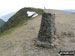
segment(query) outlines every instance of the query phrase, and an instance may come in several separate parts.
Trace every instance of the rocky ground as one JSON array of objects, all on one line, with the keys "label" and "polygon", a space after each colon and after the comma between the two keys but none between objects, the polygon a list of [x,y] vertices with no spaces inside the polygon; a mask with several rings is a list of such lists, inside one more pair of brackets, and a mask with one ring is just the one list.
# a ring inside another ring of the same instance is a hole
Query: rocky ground
[{"label": "rocky ground", "polygon": [[58,56],[59,54],[58,52],[61,50],[71,51],[72,49],[72,52],[75,48],[74,49],[75,45],[75,23],[74,25],[75,21],[75,14],[73,13],[66,12],[62,11],[52,10],[44,10],[47,12],[55,13],[56,15],[55,21],[56,25],[57,33],[56,31],[56,36],[55,40],[53,44],[55,44],[54,47],[47,49],[49,48],[46,48],[38,47],[34,44],[36,39],[37,39],[37,36],[39,31],[41,20],[41,15],[34,18],[30,20],[21,27],[20,27],[16,30],[12,32],[12,34],[1,37],[0,38],[0,56]]}]

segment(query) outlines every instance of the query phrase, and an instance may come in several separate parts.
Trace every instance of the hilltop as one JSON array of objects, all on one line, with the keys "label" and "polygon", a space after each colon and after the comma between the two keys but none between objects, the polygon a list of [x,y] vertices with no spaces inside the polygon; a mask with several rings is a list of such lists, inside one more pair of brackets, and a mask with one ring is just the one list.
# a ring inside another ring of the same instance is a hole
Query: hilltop
[{"label": "hilltop", "polygon": [[[16,28],[18,29],[16,29],[10,34],[4,35],[6,36],[1,36],[0,39],[0,56],[58,56],[59,54],[58,52],[61,50],[68,50],[66,51],[70,50],[74,50],[75,48],[75,34],[74,36],[75,32],[75,21],[74,17],[75,19],[75,15],[74,13],[66,12],[57,10],[53,10],[47,9],[49,10],[44,10],[45,12],[54,13],[55,13],[55,17],[56,31],[57,29],[56,34],[56,38],[54,42],[55,46],[54,47],[49,49],[45,48],[42,48],[38,47],[34,44],[36,39],[38,35],[39,30],[41,22],[41,15],[43,14],[39,14],[37,17],[31,18],[33,17],[29,17],[30,20],[24,21],[24,23],[20,26]],[[24,12],[20,12],[23,13],[21,16],[25,14]],[[18,25],[17,23],[15,26]],[[10,21],[12,20],[7,20]]]}]

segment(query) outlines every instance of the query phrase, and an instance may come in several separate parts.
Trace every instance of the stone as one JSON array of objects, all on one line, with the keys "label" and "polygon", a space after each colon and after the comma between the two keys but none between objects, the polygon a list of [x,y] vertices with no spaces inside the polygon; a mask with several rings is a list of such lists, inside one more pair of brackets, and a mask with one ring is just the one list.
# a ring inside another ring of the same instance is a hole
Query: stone
[{"label": "stone", "polygon": [[55,15],[50,13],[44,13],[43,12],[42,17],[40,28],[38,35],[37,45],[46,47],[50,47],[52,42],[53,41],[56,30],[55,25]]}]

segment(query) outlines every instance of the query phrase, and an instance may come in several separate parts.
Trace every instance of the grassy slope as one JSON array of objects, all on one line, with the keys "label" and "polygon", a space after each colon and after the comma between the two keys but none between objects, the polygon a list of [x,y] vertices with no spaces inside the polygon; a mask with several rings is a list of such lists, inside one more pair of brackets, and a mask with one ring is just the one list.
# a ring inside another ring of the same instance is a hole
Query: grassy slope
[{"label": "grassy slope", "polygon": [[37,12],[39,15],[44,12],[43,11],[42,9],[30,8],[23,8],[20,10],[13,16],[0,28],[0,36],[1,36],[11,33],[13,30],[18,29],[16,28],[22,25],[30,19],[32,17],[28,17],[27,15],[27,11],[32,11]]}]

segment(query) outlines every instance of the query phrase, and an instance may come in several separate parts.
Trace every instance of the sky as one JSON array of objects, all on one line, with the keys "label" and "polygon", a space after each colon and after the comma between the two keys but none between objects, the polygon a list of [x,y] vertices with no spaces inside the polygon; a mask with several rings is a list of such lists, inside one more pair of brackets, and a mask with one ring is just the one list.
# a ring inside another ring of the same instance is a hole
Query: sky
[{"label": "sky", "polygon": [[17,11],[22,8],[25,7],[31,7],[40,8],[44,8],[44,7],[48,9],[56,9],[60,10],[69,9],[73,9],[74,11],[75,7],[75,0],[0,0],[0,16],[2,16],[11,12],[13,12]]}]

